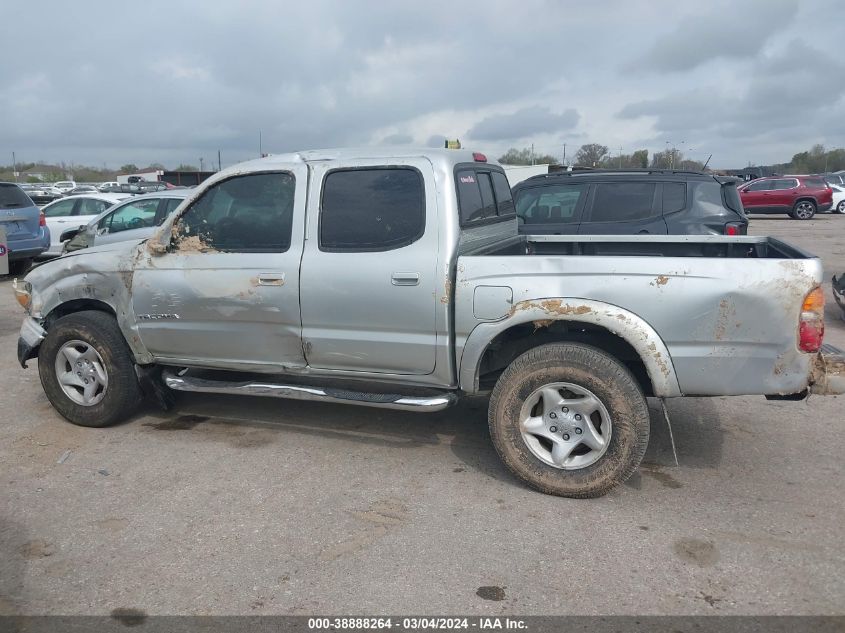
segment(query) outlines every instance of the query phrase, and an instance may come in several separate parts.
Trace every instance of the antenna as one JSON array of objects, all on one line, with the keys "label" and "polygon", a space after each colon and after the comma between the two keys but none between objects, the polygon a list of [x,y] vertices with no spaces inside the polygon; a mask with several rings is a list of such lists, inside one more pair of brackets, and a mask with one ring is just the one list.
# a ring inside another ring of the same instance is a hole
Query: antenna
[{"label": "antenna", "polygon": [[712,157],[712,153],[711,153],[708,158],[704,165],[703,164],[702,171],[704,171],[709,163],[709,162]]}]

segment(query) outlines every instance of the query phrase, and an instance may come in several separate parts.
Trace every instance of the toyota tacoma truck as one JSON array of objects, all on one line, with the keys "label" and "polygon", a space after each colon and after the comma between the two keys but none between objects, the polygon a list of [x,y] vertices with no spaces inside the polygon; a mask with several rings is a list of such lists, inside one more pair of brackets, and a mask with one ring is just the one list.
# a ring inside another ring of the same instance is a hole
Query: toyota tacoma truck
[{"label": "toyota tacoma truck", "polygon": [[542,492],[575,497],[600,496],[635,472],[646,450],[651,425],[646,398],[756,394],[785,399],[845,392],[843,352],[823,344],[822,265],[818,258],[773,238],[740,236],[521,236],[504,170],[481,154],[463,150],[377,150],[308,151],[265,158],[225,169],[202,184],[150,239],[83,249],[34,268],[14,289],[26,313],[17,347],[20,363],[37,357],[41,383],[54,408],[72,423],[101,428],[129,417],[147,392],[166,404],[175,391],[240,394],[353,404],[413,411],[439,411],[466,395],[489,394],[489,428],[497,453],[515,475]]}]

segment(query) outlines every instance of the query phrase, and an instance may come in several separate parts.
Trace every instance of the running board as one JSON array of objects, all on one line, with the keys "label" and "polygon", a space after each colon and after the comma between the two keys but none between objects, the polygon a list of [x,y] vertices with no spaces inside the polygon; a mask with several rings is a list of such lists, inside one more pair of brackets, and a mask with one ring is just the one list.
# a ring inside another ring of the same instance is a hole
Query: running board
[{"label": "running board", "polygon": [[162,375],[165,385],[173,390],[180,391],[245,395],[348,404],[409,411],[432,412],[440,411],[454,405],[458,399],[455,393],[443,392],[428,396],[406,396],[398,394],[371,393],[340,389],[258,382],[237,382],[212,380],[187,376],[179,376],[169,371],[164,371]]}]

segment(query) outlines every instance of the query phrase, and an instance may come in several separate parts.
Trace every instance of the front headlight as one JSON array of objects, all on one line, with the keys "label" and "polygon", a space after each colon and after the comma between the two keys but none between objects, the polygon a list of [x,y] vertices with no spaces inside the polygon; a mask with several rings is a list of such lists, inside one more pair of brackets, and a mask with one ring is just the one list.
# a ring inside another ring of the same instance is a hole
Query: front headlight
[{"label": "front headlight", "polygon": [[18,302],[28,313],[32,303],[32,287],[31,283],[23,280],[13,279],[13,289]]}]

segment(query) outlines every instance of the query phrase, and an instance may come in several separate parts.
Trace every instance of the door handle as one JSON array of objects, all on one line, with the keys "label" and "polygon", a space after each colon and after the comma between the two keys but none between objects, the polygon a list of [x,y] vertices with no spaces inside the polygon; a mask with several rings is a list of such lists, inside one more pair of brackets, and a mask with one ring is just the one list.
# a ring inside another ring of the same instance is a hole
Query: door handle
[{"label": "door handle", "polygon": [[285,273],[260,273],[257,278],[258,285],[263,286],[283,286],[285,282]]},{"label": "door handle", "polygon": [[394,272],[391,277],[391,284],[399,286],[415,286],[419,284],[420,278],[419,273],[407,272]]}]

